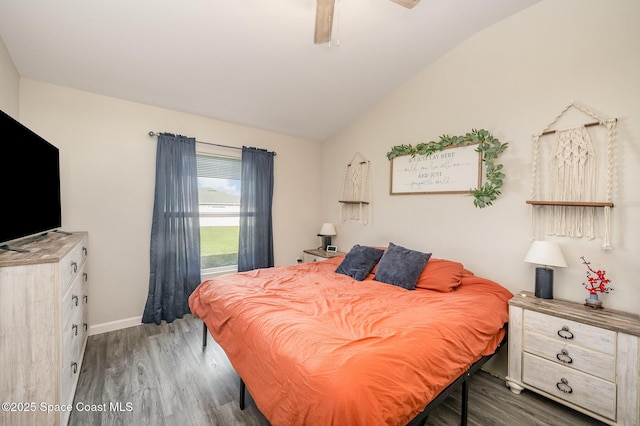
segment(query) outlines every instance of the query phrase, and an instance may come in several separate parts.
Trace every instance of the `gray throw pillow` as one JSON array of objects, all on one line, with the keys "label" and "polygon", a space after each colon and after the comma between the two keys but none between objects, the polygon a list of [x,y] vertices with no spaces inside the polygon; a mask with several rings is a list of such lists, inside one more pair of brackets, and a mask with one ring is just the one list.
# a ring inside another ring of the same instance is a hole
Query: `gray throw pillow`
[{"label": "gray throw pillow", "polygon": [[380,259],[384,252],[384,250],[372,247],[362,246],[355,244],[347,254],[336,270],[335,272],[349,276],[356,280],[360,281],[364,280],[376,264]]},{"label": "gray throw pillow", "polygon": [[390,242],[388,247],[384,253],[378,264],[374,280],[398,286],[410,290],[415,290],[417,281],[431,256],[431,253],[425,253],[405,248],[394,244]]}]

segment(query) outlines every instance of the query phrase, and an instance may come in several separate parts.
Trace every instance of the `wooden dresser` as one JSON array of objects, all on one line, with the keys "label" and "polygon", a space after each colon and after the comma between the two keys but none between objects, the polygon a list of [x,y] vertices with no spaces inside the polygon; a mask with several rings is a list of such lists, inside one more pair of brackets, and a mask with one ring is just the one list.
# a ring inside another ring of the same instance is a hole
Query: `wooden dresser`
[{"label": "wooden dresser", "polygon": [[66,425],[70,414],[87,338],[88,277],[87,273],[88,235],[85,231],[68,234],[52,232],[43,236],[18,242],[14,245],[30,252],[24,253],[1,251],[0,256],[0,401],[3,405],[0,414],[0,424],[13,425]]},{"label": "wooden dresser", "polygon": [[639,403],[640,399],[640,316],[608,309],[595,310],[582,304],[553,299],[538,299],[531,292],[521,291],[510,300],[509,345],[509,371],[506,381],[512,392],[519,393],[525,388],[540,394],[611,425],[640,425]]}]

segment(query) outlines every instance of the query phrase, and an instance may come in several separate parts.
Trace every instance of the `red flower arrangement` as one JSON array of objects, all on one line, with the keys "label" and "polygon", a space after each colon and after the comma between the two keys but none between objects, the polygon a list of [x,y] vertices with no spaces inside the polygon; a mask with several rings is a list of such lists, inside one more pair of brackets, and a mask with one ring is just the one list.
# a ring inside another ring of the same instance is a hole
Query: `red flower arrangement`
[{"label": "red flower arrangement", "polygon": [[611,281],[605,277],[606,271],[600,270],[595,270],[591,268],[591,262],[586,261],[584,257],[581,257],[583,264],[585,264],[587,268],[587,275],[588,283],[582,283],[584,287],[588,290],[590,294],[604,293],[608,293],[614,289],[608,286]]}]

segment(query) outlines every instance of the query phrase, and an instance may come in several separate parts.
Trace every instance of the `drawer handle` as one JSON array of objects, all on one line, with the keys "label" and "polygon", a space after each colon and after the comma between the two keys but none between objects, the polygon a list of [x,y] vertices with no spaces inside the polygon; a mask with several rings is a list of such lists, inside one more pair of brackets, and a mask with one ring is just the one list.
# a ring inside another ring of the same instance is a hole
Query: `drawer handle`
[{"label": "drawer handle", "polygon": [[574,338],[574,334],[571,332],[567,326],[563,326],[562,329],[557,332],[558,335],[563,338],[569,340]]},{"label": "drawer handle", "polygon": [[83,328],[85,332],[88,330],[88,325],[87,323],[83,323]]},{"label": "drawer handle", "polygon": [[88,295],[84,295],[83,298],[83,300],[85,304],[88,303]]},{"label": "drawer handle", "polygon": [[86,283],[88,279],[88,273],[84,272],[86,273],[83,273],[83,278]]},{"label": "drawer handle", "polygon": [[84,254],[85,258],[88,254],[88,251],[86,247],[83,246],[82,250]]},{"label": "drawer handle", "polygon": [[73,269],[73,273],[76,273],[77,271],[78,266],[76,262],[74,261],[71,262],[71,266]]},{"label": "drawer handle", "polygon": [[77,336],[78,332],[78,326],[77,324],[73,324],[72,327],[72,331],[74,332],[74,336]]},{"label": "drawer handle", "polygon": [[77,366],[78,366],[76,362],[72,362],[71,365],[73,373],[74,374],[78,373],[77,372]]},{"label": "drawer handle", "polygon": [[568,381],[564,378],[561,378],[561,381],[556,384],[556,386],[558,389],[559,390],[566,394],[568,394],[572,393],[572,388],[568,385]]},{"label": "drawer handle", "polygon": [[79,299],[77,295],[72,295],[72,300],[74,301],[74,305],[77,306],[78,306],[78,303]]},{"label": "drawer handle", "polygon": [[556,355],[557,359],[561,362],[567,364],[571,364],[573,360],[572,359],[568,354],[568,352],[567,351],[563,349],[561,352]]}]

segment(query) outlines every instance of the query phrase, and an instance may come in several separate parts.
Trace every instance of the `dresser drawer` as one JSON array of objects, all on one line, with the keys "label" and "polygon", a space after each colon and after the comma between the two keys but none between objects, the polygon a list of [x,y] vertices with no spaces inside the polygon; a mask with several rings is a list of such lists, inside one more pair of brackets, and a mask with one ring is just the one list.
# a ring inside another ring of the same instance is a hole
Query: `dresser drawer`
[{"label": "dresser drawer", "polygon": [[534,311],[526,310],[524,313],[524,325],[525,333],[530,331],[538,333],[558,342],[567,343],[614,356],[616,341],[616,333],[612,331],[553,316]]},{"label": "dresser drawer", "polygon": [[543,359],[528,353],[523,353],[523,379],[524,383],[547,393],[567,402],[574,404],[592,412],[612,420],[616,420],[616,386],[612,383],[564,366]]},{"label": "dresser drawer", "polygon": [[82,274],[80,277],[82,284],[82,292],[81,303],[83,314],[82,331],[83,329],[83,340],[87,339],[88,333],[88,317],[89,314],[88,309],[88,304],[89,300],[88,298],[89,290],[87,266],[85,261],[85,266]]},{"label": "dresser drawer", "polygon": [[87,240],[85,237],[81,243],[76,246],[65,256],[60,260],[60,289],[61,295],[65,293],[66,290],[82,266],[87,255]]},{"label": "dresser drawer", "polygon": [[[62,331],[61,363],[60,386],[60,398],[62,404],[72,404],[72,393],[79,373],[81,353],[85,336],[83,329],[83,320],[84,316],[82,306],[75,307],[67,322],[64,323]],[[78,279],[77,284],[81,283]]]},{"label": "dresser drawer", "polygon": [[534,354],[558,364],[584,372],[612,382],[615,381],[615,356],[571,344],[559,341],[533,331],[529,331],[524,336],[523,343],[524,351]]},{"label": "dresser drawer", "polygon": [[61,355],[60,378],[59,384],[60,390],[60,404],[67,404],[67,402],[71,397],[71,393],[73,389],[73,375],[72,371],[73,345],[73,338],[66,333],[63,337],[64,346],[61,349]]},{"label": "dresser drawer", "polygon": [[63,296],[62,301],[62,325],[66,324],[69,320],[69,319],[75,312],[84,310],[84,294],[83,277],[85,272],[84,265],[83,265],[76,275],[71,286]]},{"label": "dresser drawer", "polygon": [[62,345],[63,361],[64,359],[64,354],[68,352],[70,358],[66,359],[72,361],[76,358],[78,358],[73,349],[77,341],[83,340],[85,333],[83,329],[84,315],[82,306],[74,307],[74,310],[66,322],[62,326]]}]

